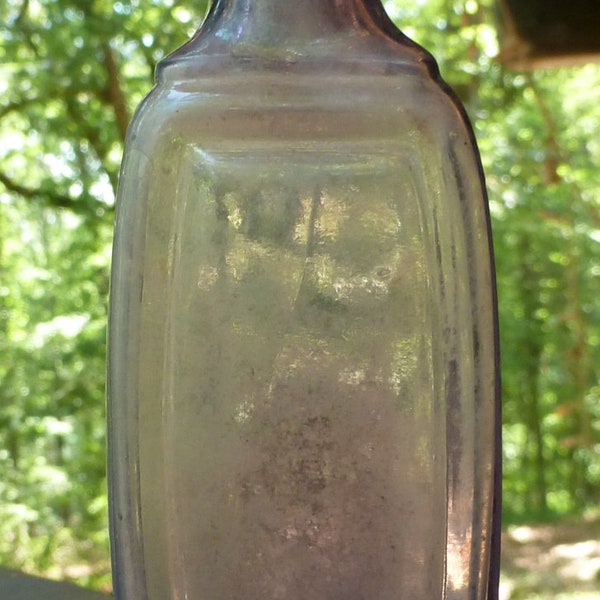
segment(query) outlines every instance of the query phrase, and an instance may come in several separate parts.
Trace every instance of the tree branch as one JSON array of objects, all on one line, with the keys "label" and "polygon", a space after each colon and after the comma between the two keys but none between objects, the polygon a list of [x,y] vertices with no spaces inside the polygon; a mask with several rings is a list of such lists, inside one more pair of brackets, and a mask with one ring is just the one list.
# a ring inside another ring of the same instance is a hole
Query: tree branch
[{"label": "tree branch", "polygon": [[32,29],[29,23],[27,22],[30,0],[24,0],[19,10],[15,23],[17,26],[17,30],[21,30],[25,36],[25,40],[27,44],[37,57],[39,55],[39,49],[38,44],[33,41],[32,34]]},{"label": "tree branch", "polygon": [[10,102],[4,106],[0,108],[0,120],[12,112],[16,112],[20,110],[29,105],[34,104],[37,102],[41,102],[41,99],[36,97],[32,98],[25,98],[18,102]]},{"label": "tree branch", "polygon": [[18,16],[17,17],[15,21],[15,23],[21,25],[24,20],[26,17],[29,7],[29,0],[23,0],[23,2],[19,10]]},{"label": "tree branch", "polygon": [[120,82],[120,75],[115,54],[108,42],[103,42],[102,47],[104,58],[103,64],[107,75],[107,87],[106,89],[107,99],[111,106],[115,116],[117,125],[121,139],[124,143],[129,122],[129,116],[125,99]]},{"label": "tree branch", "polygon": [[40,199],[45,200],[47,204],[54,208],[63,208],[68,209],[76,213],[89,216],[94,211],[90,211],[86,204],[66,195],[60,194],[52,191],[39,188],[32,188],[24,186],[14,180],[4,173],[0,172],[0,183],[4,186],[7,191],[21,196],[28,199]]},{"label": "tree branch", "polygon": [[[531,72],[525,74],[528,85],[532,92],[546,132],[546,142],[548,153],[545,163],[545,184],[556,184],[567,183],[557,170],[560,164],[570,164],[570,158],[569,153],[563,149],[560,141],[559,128],[555,118],[546,100],[544,92],[540,89]],[[584,195],[583,191],[577,182],[571,180],[568,184],[573,202],[573,206],[581,210],[596,226],[600,226],[600,215],[597,210],[584,200]]]},{"label": "tree branch", "polygon": [[[106,74],[107,79],[102,100],[111,106],[114,114],[121,141],[124,142],[129,121],[129,116],[125,99],[121,85],[119,70],[115,53],[110,46],[110,40],[105,38],[104,30],[99,28],[97,31],[100,39],[99,44],[102,55],[102,65]],[[86,19],[90,22],[91,28],[94,29],[94,25],[103,20],[97,9],[95,1],[88,1],[83,4],[82,9]]]},{"label": "tree branch", "polygon": [[[90,145],[102,165],[106,165],[108,150],[102,142],[97,128],[92,126],[82,113],[77,103],[70,96],[66,98],[65,103],[69,116],[76,125],[81,133],[81,137],[89,142]],[[117,181],[117,177],[116,173],[111,173],[105,167],[105,171],[110,181],[114,191],[116,194]]]}]

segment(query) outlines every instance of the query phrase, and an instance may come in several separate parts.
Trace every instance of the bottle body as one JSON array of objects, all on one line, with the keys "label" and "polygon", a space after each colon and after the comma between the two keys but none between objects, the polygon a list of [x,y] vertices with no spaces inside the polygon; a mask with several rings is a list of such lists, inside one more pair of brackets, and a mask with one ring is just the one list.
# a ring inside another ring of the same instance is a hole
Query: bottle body
[{"label": "bottle body", "polygon": [[188,76],[164,74],[131,126],[120,188],[111,297],[109,403],[111,519],[117,597],[123,599],[307,599],[485,598],[494,452],[495,320],[487,218],[477,163],[468,131],[450,98],[414,64],[337,65],[324,71],[305,65],[272,68],[272,62],[244,60],[238,70],[186,67]]}]

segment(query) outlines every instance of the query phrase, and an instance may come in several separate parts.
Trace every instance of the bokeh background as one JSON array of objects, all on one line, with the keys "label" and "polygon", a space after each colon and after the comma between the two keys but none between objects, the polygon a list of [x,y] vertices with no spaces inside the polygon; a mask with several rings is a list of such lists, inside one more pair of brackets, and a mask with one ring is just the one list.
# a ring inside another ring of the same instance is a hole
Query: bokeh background
[{"label": "bokeh background", "polygon": [[[124,137],[132,112],[151,86],[156,62],[187,39],[202,22],[206,0],[4,0],[0,4],[0,565],[110,592],[105,465],[105,335],[114,201]],[[504,422],[504,513],[503,598],[600,598],[600,381],[600,64],[596,55],[536,56],[527,42],[517,39],[507,2],[499,0],[387,0],[385,9],[404,32],[436,55],[443,75],[462,99],[472,120],[486,173],[493,223],[500,305]],[[579,2],[580,15],[590,3]]]}]

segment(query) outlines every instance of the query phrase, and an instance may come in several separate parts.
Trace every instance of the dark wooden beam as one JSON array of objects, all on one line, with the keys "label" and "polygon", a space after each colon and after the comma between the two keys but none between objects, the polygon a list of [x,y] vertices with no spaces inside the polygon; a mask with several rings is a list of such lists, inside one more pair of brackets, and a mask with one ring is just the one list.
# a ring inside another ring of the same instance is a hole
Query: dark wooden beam
[{"label": "dark wooden beam", "polygon": [[497,0],[500,17],[499,25],[501,44],[500,60],[512,68],[528,69],[580,64],[600,61],[600,0]]}]

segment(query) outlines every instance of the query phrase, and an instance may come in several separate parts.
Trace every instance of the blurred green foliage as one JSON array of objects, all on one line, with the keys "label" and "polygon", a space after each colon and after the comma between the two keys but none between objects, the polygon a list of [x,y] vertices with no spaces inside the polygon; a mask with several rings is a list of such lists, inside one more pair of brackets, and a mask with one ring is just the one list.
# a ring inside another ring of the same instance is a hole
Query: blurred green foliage
[{"label": "blurred green foliage", "polygon": [[[7,0],[0,4],[0,402],[0,564],[57,577],[71,578],[100,589],[109,586],[105,465],[104,365],[106,306],[114,198],[125,128],[135,107],[150,88],[156,62],[187,39],[199,25],[205,9],[204,0]],[[388,0],[385,8],[406,33],[437,56],[443,76],[465,102],[479,141],[490,194],[498,272],[504,390],[505,516],[511,521],[581,513],[600,502],[600,385],[598,378],[600,335],[600,144],[600,67],[595,65],[530,72],[512,72],[496,60],[498,45],[492,0]]]}]

